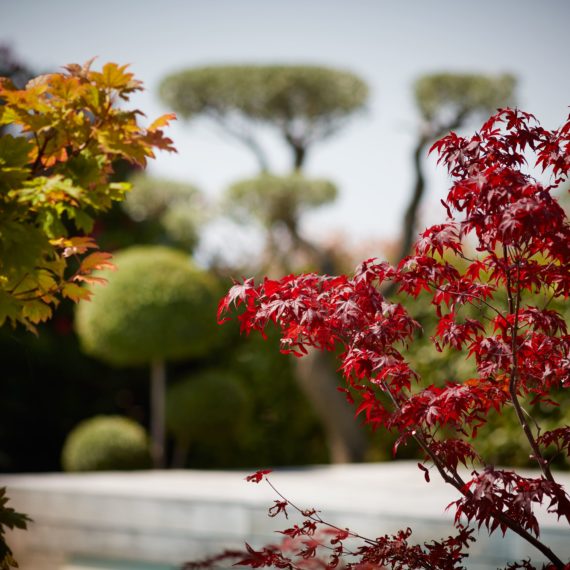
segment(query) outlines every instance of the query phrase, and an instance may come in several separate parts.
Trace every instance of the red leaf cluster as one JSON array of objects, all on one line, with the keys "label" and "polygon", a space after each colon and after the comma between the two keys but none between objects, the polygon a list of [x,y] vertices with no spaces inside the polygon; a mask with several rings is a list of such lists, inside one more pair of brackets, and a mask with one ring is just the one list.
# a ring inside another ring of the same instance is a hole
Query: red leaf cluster
[{"label": "red leaf cluster", "polygon": [[245,477],[246,481],[250,482],[257,483],[261,482],[267,474],[271,473],[271,470],[259,470],[254,473]]},{"label": "red leaf cluster", "polygon": [[[329,351],[340,348],[340,367],[347,385],[341,389],[356,406],[356,415],[373,428],[381,426],[401,433],[395,447],[412,436],[446,482],[454,486],[462,497],[454,502],[459,536],[421,547],[408,544],[409,531],[371,541],[353,553],[359,563],[345,562],[345,568],[456,568],[472,535],[459,524],[461,519],[490,531],[513,531],[536,547],[558,569],[565,565],[539,538],[540,527],[533,508],[545,502],[549,511],[570,521],[570,501],[564,489],[556,483],[543,451],[553,445],[559,453],[570,453],[570,427],[565,427],[541,434],[530,425],[523,407],[552,401],[552,390],[570,387],[570,338],[563,315],[548,307],[548,299],[567,298],[570,291],[570,226],[565,213],[551,193],[570,172],[570,118],[559,130],[547,131],[531,115],[514,109],[502,109],[469,138],[452,133],[432,145],[453,182],[444,204],[449,220],[423,231],[412,254],[395,267],[374,259],[365,260],[351,277],[307,274],[256,283],[250,279],[235,284],[221,302],[218,317],[221,323],[228,312],[237,309],[242,332],[261,331],[271,324],[281,331],[281,351],[301,357],[311,348]],[[465,380],[451,378],[442,386],[424,386],[402,353],[420,327],[401,304],[383,297],[383,284],[394,280],[402,294],[416,297],[422,292],[429,294],[439,320],[432,339],[437,350],[456,349],[474,360],[478,377]],[[457,466],[480,461],[468,439],[473,438],[491,410],[501,411],[506,404],[513,407],[542,476],[532,479],[488,466],[464,482]],[[313,559],[320,547],[313,526],[296,526],[284,532],[290,541],[311,536],[296,553],[304,559]],[[263,559],[285,568],[302,568],[283,554],[283,546],[252,552],[239,563],[254,566]],[[551,170],[554,182],[546,187],[525,171],[527,157],[534,152],[538,168]],[[336,535],[331,562],[319,567],[334,568],[348,552],[337,550],[342,540]],[[274,513],[284,510],[286,503],[277,502]],[[530,568],[530,563],[520,562],[511,568]],[[546,300],[539,307],[538,295]],[[429,481],[427,467],[421,466]]]},{"label": "red leaf cluster", "polygon": [[491,533],[498,528],[505,534],[509,527],[506,520],[516,520],[523,528],[536,536],[540,534],[538,521],[533,511],[533,503],[541,504],[548,499],[548,512],[555,513],[559,518],[564,517],[570,524],[570,500],[562,487],[558,484],[542,477],[533,479],[520,476],[513,471],[501,470],[488,466],[480,473],[474,472],[471,480],[466,483],[466,493],[462,498],[452,504],[457,505],[455,519],[458,523],[464,515],[468,522],[475,522],[480,528],[483,524]]}]

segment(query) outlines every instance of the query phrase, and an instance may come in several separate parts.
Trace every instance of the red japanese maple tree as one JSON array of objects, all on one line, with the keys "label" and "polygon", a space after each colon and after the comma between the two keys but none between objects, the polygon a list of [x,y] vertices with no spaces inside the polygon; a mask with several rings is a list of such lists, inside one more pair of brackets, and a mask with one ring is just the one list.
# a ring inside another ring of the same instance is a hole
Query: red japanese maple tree
[{"label": "red japanese maple tree", "polygon": [[[352,277],[308,274],[255,283],[251,278],[234,285],[219,305],[220,322],[231,307],[238,307],[242,332],[261,331],[272,322],[281,330],[281,351],[301,357],[311,347],[329,352],[341,346],[340,362],[346,386],[342,389],[366,424],[400,432],[395,448],[412,437],[444,480],[458,491],[460,498],[453,503],[457,535],[421,546],[409,543],[410,529],[371,540],[324,522],[316,511],[304,511],[282,496],[270,511],[271,515],[294,508],[304,515],[304,523],[282,531],[287,540],[281,545],[224,554],[224,558],[238,557],[238,564],[253,567],[305,568],[318,558],[322,568],[460,568],[475,526],[503,532],[512,531],[533,545],[549,560],[548,568],[570,568],[541,538],[535,507],[540,504],[570,523],[570,497],[554,478],[546,449],[570,454],[570,426],[542,432],[532,418],[532,407],[545,402],[556,405],[557,392],[570,386],[570,339],[563,316],[549,307],[550,300],[569,296],[570,225],[552,192],[568,175],[570,168],[570,118],[559,130],[544,130],[532,115],[506,108],[489,119],[475,135],[465,138],[452,132],[432,146],[454,182],[443,204],[449,219],[424,231],[416,242],[415,252],[395,267],[373,259],[362,262]],[[382,286],[393,280],[401,292],[415,298],[424,290],[430,295],[439,320],[433,338],[436,350],[465,350],[478,371],[474,379],[450,379],[443,385],[424,385],[402,354],[419,325],[400,304],[383,297]],[[541,475],[532,479],[485,463],[471,444],[492,409],[499,411],[512,405]],[[550,174],[549,184],[540,183],[524,170],[527,158],[533,152],[538,167]],[[474,465],[470,478],[464,478],[457,466]],[[512,563],[508,568],[533,568],[531,562]],[[252,479],[259,482],[268,472],[258,472]],[[361,545],[354,548],[354,539],[361,539]],[[420,464],[428,481],[428,468]]]}]

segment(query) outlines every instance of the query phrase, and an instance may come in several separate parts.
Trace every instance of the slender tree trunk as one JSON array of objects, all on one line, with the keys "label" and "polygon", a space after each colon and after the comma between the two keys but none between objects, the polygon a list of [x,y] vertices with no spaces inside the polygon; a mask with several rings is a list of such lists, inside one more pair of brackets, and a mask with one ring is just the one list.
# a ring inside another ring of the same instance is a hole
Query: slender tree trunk
[{"label": "slender tree trunk", "polygon": [[366,452],[367,444],[363,428],[354,418],[354,412],[341,393],[337,389],[338,385],[338,374],[334,369],[330,354],[320,352],[316,350],[310,350],[308,354],[299,359],[295,359],[297,381],[316,413],[324,429],[332,463],[346,463],[362,461]]},{"label": "slender tree trunk", "polygon": [[173,456],[172,461],[172,467],[176,469],[184,469],[186,465],[186,461],[190,445],[189,441],[180,439],[177,439],[175,443]]},{"label": "slender tree trunk", "polygon": [[284,132],[284,137],[292,153],[293,162],[292,160],[293,172],[301,172],[306,160],[308,148],[308,141],[301,139],[303,138],[296,137],[292,134],[288,132]]},{"label": "slender tree trunk", "polygon": [[[395,264],[399,263],[403,258],[410,254],[417,230],[418,212],[421,201],[425,191],[425,180],[422,169],[422,159],[428,144],[431,139],[426,136],[421,136],[414,149],[413,156],[414,185],[412,195],[405,212],[402,224],[402,233],[399,251],[394,261]],[[392,282],[384,289],[383,294],[387,297],[391,297],[396,291],[396,284]]]},{"label": "slender tree trunk", "polygon": [[153,462],[154,469],[162,469],[165,465],[164,459],[165,437],[165,400],[166,378],[166,368],[164,360],[158,359],[151,362],[151,393],[150,397],[151,401],[151,451]]},{"label": "slender tree trunk", "polygon": [[302,168],[306,158],[307,147],[297,145],[292,147],[294,157],[293,166],[295,171],[300,171]]},{"label": "slender tree trunk", "polygon": [[262,148],[253,137],[244,137],[242,140],[247,147],[252,151],[258,163],[261,172],[266,174],[269,170],[269,163],[267,158]]},{"label": "slender tree trunk", "polygon": [[400,251],[398,257],[398,261],[402,259],[410,253],[417,231],[417,226],[418,210],[425,191],[425,180],[422,169],[422,159],[425,154],[429,139],[425,137],[421,137],[414,150],[413,157],[413,165],[415,178],[412,196],[405,213],[403,221],[403,233]]},{"label": "slender tree trunk", "polygon": [[262,146],[253,134],[237,127],[233,127],[220,116],[215,113],[209,116],[217,123],[220,128],[221,132],[224,136],[228,134],[241,143],[248,149],[251,151],[257,162],[261,172],[264,173],[268,172],[270,169],[268,158]]},{"label": "slender tree trunk", "polygon": [[[426,156],[426,152],[429,144],[453,130],[460,128],[468,115],[467,109],[462,109],[446,125],[441,125],[434,122],[426,126],[424,131],[420,135],[413,152],[413,160],[414,182],[412,194],[402,222],[402,233],[399,253],[393,261],[397,265],[404,257],[410,255],[417,232],[418,212],[425,190],[425,180],[422,168],[422,158]],[[392,296],[396,290],[395,283],[390,283],[383,292],[386,297]]]}]

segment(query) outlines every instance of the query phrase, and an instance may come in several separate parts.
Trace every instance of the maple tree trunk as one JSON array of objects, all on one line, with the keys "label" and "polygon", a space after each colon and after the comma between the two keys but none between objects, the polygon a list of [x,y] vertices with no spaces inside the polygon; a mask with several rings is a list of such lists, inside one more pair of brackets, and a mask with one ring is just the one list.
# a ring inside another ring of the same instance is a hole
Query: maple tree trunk
[{"label": "maple tree trunk", "polygon": [[164,360],[158,359],[151,362],[151,390],[150,401],[151,415],[151,452],[154,469],[164,469],[165,426],[165,400],[166,378],[166,369]]}]

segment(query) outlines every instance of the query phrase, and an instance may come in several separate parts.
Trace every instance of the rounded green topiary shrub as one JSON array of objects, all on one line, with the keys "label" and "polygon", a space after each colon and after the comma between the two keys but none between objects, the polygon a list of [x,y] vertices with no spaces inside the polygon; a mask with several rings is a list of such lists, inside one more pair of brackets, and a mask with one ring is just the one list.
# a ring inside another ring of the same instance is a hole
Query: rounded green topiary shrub
[{"label": "rounded green topiary shrub", "polygon": [[62,461],[63,469],[70,472],[85,471],[126,470],[145,469],[150,467],[151,462],[148,438],[145,429],[134,421],[123,416],[96,416],[80,423],[69,434],[65,442],[62,453]]},{"label": "rounded green topiary shrub", "polygon": [[208,370],[186,377],[169,388],[166,397],[166,422],[167,428],[179,442],[188,443],[194,441],[204,441],[208,442],[230,438],[237,433],[246,416],[249,404],[247,395],[238,378],[225,370]]},{"label": "rounded green topiary shrub", "polygon": [[85,351],[114,365],[141,365],[156,360],[173,360],[203,356],[216,344],[223,334],[216,322],[216,305],[221,294],[216,279],[208,273],[194,266],[188,255],[181,251],[161,246],[137,246],[122,251],[113,256],[113,262],[117,267],[116,271],[104,270],[97,275],[109,280],[105,286],[96,286],[91,301],[79,303],[76,315],[76,327]]}]

